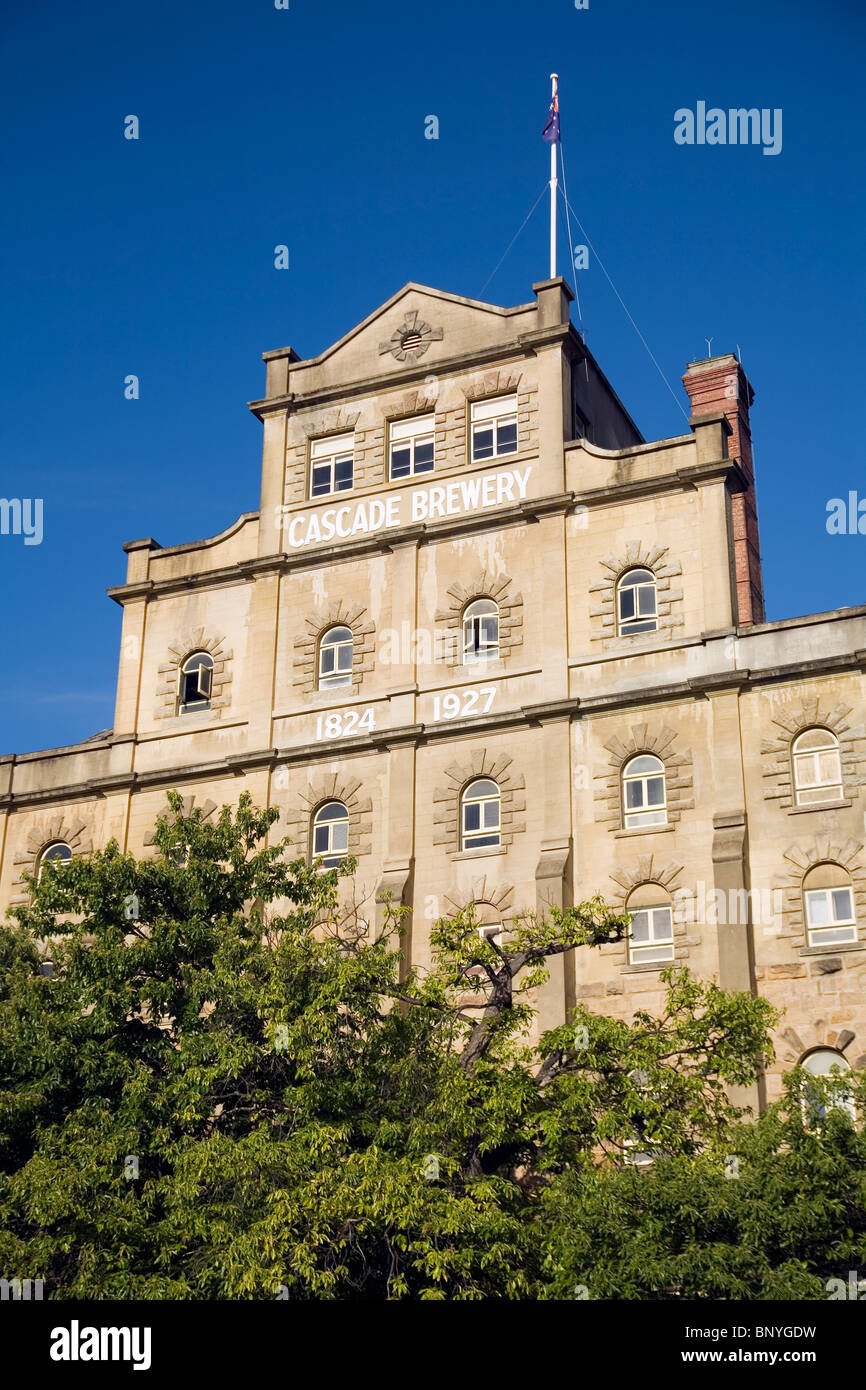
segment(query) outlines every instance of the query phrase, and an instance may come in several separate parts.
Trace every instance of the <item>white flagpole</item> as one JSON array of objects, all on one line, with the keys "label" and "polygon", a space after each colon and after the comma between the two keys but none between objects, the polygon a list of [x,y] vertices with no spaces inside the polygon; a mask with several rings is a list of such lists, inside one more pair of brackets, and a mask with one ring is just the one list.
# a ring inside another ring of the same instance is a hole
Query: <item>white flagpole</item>
[{"label": "white flagpole", "polygon": [[[550,150],[551,165],[550,184],[550,279],[556,278],[556,229],[557,213],[556,202],[557,180],[557,158],[556,153],[557,145],[556,141],[551,141]],[[550,74],[552,85],[552,100],[556,97],[558,89],[558,74]]]}]

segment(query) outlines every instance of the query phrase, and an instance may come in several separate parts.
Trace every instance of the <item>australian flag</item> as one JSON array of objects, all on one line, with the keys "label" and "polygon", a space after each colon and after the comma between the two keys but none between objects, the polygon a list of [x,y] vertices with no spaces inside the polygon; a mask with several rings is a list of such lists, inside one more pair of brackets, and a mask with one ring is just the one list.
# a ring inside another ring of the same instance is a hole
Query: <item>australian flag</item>
[{"label": "australian flag", "polygon": [[544,141],[551,143],[558,143],[560,140],[560,121],[559,116],[558,93],[552,97],[547,118],[542,137]]}]

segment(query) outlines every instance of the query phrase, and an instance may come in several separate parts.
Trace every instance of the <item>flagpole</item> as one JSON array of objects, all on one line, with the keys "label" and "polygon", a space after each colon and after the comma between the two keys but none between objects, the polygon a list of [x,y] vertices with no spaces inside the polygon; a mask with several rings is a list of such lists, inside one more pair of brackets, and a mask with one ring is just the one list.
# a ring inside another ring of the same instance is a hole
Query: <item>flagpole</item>
[{"label": "flagpole", "polygon": [[[556,204],[557,178],[557,161],[556,154],[557,142],[553,140],[550,147],[550,157],[551,161],[550,172],[550,279],[556,278],[556,261],[557,257],[556,236],[557,209]],[[556,100],[558,89],[558,74],[550,74],[552,86],[552,101]]]}]

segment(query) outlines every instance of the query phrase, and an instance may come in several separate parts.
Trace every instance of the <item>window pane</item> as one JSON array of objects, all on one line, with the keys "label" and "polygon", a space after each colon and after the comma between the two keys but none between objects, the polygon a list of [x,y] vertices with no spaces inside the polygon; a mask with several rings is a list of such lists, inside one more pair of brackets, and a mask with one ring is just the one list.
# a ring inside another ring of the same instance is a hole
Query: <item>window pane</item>
[{"label": "window pane", "polygon": [[672,913],[670,907],[661,907],[653,910],[652,917],[653,936],[656,941],[664,941],[672,939],[673,934],[672,927]]},{"label": "window pane", "polygon": [[353,460],[350,456],[348,459],[342,459],[337,461],[335,467],[335,486],[336,490],[345,490],[352,487],[353,471]]},{"label": "window pane", "polygon": [[341,671],[351,670],[353,659],[353,647],[348,644],[343,644],[337,649],[338,655],[338,669]]},{"label": "window pane", "polygon": [[333,646],[324,645],[320,651],[320,669],[323,674],[328,674],[334,671],[335,666],[336,648]]},{"label": "window pane", "polygon": [[488,644],[495,644],[498,639],[498,617],[494,615],[482,617],[480,621],[483,640]]},{"label": "window pane", "polygon": [[517,429],[516,420],[504,422],[498,422],[497,431],[497,452],[500,454],[514,452],[517,448]]},{"label": "window pane", "polygon": [[348,822],[345,820],[334,823],[332,830],[332,848],[336,851],[346,851],[348,844]]},{"label": "window pane", "polygon": [[428,441],[420,442],[416,442],[415,451],[415,472],[430,471],[434,465],[434,444],[432,438]]},{"label": "window pane", "polygon": [[648,791],[648,796],[647,801],[650,806],[656,806],[664,804],[664,779],[660,777],[649,778],[647,783]]},{"label": "window pane", "polygon": [[498,786],[494,781],[488,778],[481,778],[473,782],[468,790],[469,796],[474,797],[491,796],[498,797]]},{"label": "window pane", "polygon": [[620,591],[620,615],[623,620],[627,620],[633,617],[635,612],[635,591],[632,589],[624,589]]},{"label": "window pane", "polygon": [[464,806],[464,826],[467,831],[472,831],[480,828],[480,803],[466,803]]},{"label": "window pane", "polygon": [[639,589],[639,613],[642,615],[654,615],[656,611],[656,602],[655,587],[646,586]]},{"label": "window pane", "polygon": [[817,926],[825,924],[829,921],[829,906],[826,893],[822,891],[811,891],[806,894],[807,914],[810,925]]},{"label": "window pane", "polygon": [[818,775],[819,782],[825,785],[841,781],[838,752],[830,751],[818,755],[819,768]]},{"label": "window pane", "polygon": [[329,465],[317,465],[313,471],[313,481],[311,491],[313,496],[323,495],[330,492],[330,478],[331,474]]},{"label": "window pane", "polygon": [[647,912],[641,911],[633,914],[632,919],[632,935],[635,941],[645,941],[649,939],[649,921]]},{"label": "window pane", "polygon": [[854,917],[851,890],[847,888],[834,889],[832,893],[833,913],[833,919],[837,921],[846,921]]},{"label": "window pane", "polygon": [[328,825],[316,825],[314,832],[314,855],[322,854],[326,852],[328,845]]},{"label": "window pane", "polygon": [[816,785],[817,779],[817,769],[814,755],[803,755],[796,759],[797,782],[802,787],[810,787]]},{"label": "window pane", "polygon": [[639,808],[643,803],[643,783],[640,781],[631,781],[625,783],[626,795],[626,805],[630,808]]},{"label": "window pane", "polygon": [[473,459],[479,460],[493,457],[493,430],[491,426],[477,426],[473,431]]},{"label": "window pane", "polygon": [[491,801],[484,804],[484,825],[486,829],[497,828],[499,824],[499,805],[498,801]]},{"label": "window pane", "polygon": [[392,478],[399,478],[409,476],[411,464],[411,450],[407,445],[398,449],[394,447],[392,454],[391,474]]}]

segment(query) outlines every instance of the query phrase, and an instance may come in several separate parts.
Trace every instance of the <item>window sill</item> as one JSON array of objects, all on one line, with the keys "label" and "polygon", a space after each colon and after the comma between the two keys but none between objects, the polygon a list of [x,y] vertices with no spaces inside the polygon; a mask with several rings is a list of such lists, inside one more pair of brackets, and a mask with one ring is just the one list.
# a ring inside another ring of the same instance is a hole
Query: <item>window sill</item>
[{"label": "window sill", "polygon": [[674,957],[669,960],[658,962],[651,962],[636,964],[630,964],[620,968],[620,974],[624,975],[634,973],[646,973],[654,971],[657,973],[675,964]]},{"label": "window sill", "polygon": [[614,838],[622,838],[642,835],[662,833],[675,830],[675,825],[669,822],[668,823],[641,828],[627,829],[621,829],[614,832]]},{"label": "window sill", "polygon": [[452,857],[456,860],[466,860],[499,855],[504,855],[507,850],[507,846],[503,845],[481,847],[460,851]]},{"label": "window sill", "polygon": [[801,957],[839,954],[849,952],[856,952],[866,950],[866,944],[862,941],[855,941],[815,946],[809,946],[799,949],[798,954]]},{"label": "window sill", "polygon": [[850,799],[839,799],[831,801],[819,802],[803,805],[794,806],[788,809],[788,815],[800,814],[851,807],[854,802]]}]

